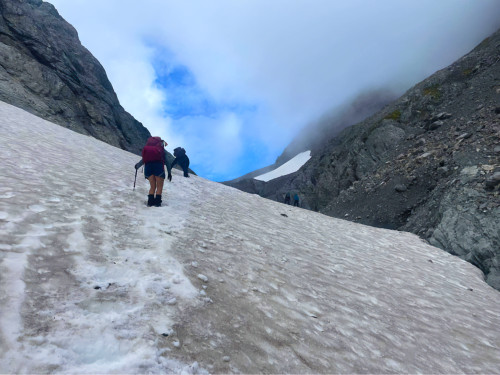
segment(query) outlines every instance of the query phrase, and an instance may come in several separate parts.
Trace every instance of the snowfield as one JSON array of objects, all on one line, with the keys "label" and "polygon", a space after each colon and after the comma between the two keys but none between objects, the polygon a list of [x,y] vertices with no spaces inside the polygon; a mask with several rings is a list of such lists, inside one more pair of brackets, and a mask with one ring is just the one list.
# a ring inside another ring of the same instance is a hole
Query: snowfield
[{"label": "snowfield", "polygon": [[299,170],[311,157],[311,151],[306,151],[297,155],[279,167],[271,171],[264,174],[258,176],[253,179],[255,179],[267,182],[273,179],[293,173]]},{"label": "snowfield", "polygon": [[427,244],[411,234],[368,227],[267,200],[196,176],[185,178],[175,169],[172,182],[165,182],[164,208],[145,207],[148,183],[139,173],[136,190],[132,191],[137,156],[40,119],[0,101],[0,373],[458,373],[498,373],[500,369],[500,294],[484,283],[481,272],[472,265]]}]

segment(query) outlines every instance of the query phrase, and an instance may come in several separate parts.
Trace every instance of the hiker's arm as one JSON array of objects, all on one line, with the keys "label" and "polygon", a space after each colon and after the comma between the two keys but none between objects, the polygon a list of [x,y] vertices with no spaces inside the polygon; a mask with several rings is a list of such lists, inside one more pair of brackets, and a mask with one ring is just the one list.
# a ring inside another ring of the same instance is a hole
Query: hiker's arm
[{"label": "hiker's arm", "polygon": [[170,182],[172,178],[172,176],[171,172],[172,166],[169,164],[167,155],[168,155],[166,150],[165,149],[164,162],[165,166],[166,164],[168,175],[167,177]]},{"label": "hiker's arm", "polygon": [[171,166],[172,169],[177,163],[177,158],[175,158],[172,163]]},{"label": "hiker's arm", "polygon": [[142,159],[137,163],[136,163],[135,167],[136,171],[138,169],[143,165],[144,165],[144,161]]}]

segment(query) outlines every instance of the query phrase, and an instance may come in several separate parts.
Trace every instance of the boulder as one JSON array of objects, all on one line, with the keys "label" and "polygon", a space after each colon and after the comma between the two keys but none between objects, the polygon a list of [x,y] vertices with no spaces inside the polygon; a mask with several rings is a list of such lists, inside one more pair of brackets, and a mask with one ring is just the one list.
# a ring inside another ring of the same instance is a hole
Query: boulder
[{"label": "boulder", "polygon": [[500,172],[495,172],[494,174],[488,177],[485,181],[485,185],[486,189],[491,190],[495,188],[499,185],[500,185]]},{"label": "boulder", "polygon": [[434,121],[434,122],[430,124],[429,129],[430,130],[435,130],[442,126],[443,124],[444,126],[444,122],[440,120],[436,121]]},{"label": "boulder", "polygon": [[395,186],[396,193],[397,192],[403,192],[407,191],[407,187],[403,184],[399,184]]}]

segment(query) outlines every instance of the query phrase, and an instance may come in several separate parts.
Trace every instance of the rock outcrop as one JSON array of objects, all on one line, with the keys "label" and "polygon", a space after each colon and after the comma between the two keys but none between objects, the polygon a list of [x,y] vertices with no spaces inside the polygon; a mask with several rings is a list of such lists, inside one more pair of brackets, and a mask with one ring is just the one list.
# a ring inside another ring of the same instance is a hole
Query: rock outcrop
[{"label": "rock outcrop", "polygon": [[0,0],[0,100],[24,109],[40,117],[83,134],[87,134],[110,144],[138,154],[150,132],[122,108],[102,66],[87,49],[81,45],[76,30],[60,16],[54,6],[41,0]]},{"label": "rock outcrop", "polygon": [[500,290],[500,30],[461,59],[413,87],[401,97],[371,117],[344,130],[322,149],[314,152],[312,157],[298,172],[267,183],[251,184],[240,179],[237,186],[271,199],[280,200],[286,191],[297,191],[302,198],[302,207],[368,225],[412,232],[434,245],[467,260],[481,269],[490,285]]}]

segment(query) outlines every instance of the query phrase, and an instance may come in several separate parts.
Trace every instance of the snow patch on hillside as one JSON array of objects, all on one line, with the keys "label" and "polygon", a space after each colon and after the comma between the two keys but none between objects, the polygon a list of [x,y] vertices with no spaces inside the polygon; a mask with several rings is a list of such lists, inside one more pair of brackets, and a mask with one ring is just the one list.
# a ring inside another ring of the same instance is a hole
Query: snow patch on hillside
[{"label": "snow patch on hillside", "polygon": [[276,169],[261,175],[253,178],[262,181],[267,182],[273,179],[293,173],[299,170],[311,157],[311,151],[306,151],[297,155],[293,158]]},{"label": "snow patch on hillside", "polygon": [[136,191],[132,190],[137,156],[40,119],[0,101],[0,347],[0,373],[356,373],[497,373],[500,365],[500,294],[483,282],[481,271],[470,264],[427,244],[412,234],[368,227],[260,198],[195,176],[187,179],[174,169],[172,182],[165,182],[164,208],[145,207],[148,183],[139,172]]}]

